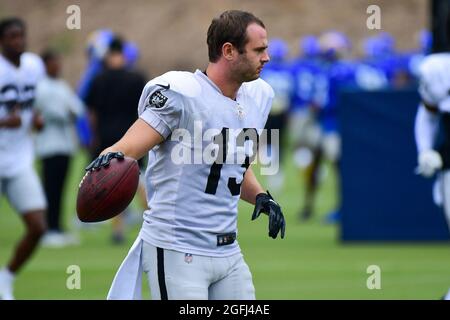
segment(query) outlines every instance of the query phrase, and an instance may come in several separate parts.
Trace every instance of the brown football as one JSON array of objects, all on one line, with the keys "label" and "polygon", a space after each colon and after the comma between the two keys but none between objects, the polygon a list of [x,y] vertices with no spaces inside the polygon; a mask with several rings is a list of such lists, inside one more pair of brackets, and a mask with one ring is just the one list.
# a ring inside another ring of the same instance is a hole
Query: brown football
[{"label": "brown football", "polygon": [[139,179],[139,167],[136,160],[128,157],[122,159],[112,159],[109,165],[92,171],[87,172],[80,183],[77,198],[77,214],[79,219],[83,222],[98,222],[107,220],[123,212],[132,200],[137,190]]}]

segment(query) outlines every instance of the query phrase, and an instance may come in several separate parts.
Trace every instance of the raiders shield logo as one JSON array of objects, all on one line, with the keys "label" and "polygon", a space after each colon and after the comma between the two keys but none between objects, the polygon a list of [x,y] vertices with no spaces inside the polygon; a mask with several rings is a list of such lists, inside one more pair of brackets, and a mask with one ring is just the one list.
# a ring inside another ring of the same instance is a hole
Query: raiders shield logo
[{"label": "raiders shield logo", "polygon": [[162,94],[160,90],[154,92],[149,98],[148,104],[150,108],[151,107],[159,108],[163,107],[168,99],[165,95]]}]

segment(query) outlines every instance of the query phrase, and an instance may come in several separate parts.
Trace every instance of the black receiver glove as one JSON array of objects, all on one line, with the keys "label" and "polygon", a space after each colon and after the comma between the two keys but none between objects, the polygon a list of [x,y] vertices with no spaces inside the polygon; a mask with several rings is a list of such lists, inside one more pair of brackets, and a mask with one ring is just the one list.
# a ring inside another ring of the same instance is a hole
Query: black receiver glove
[{"label": "black receiver glove", "polygon": [[256,196],[256,202],[254,210],[252,216],[252,221],[259,217],[260,213],[263,212],[269,216],[269,236],[275,239],[277,236],[279,231],[281,230],[281,238],[284,238],[285,232],[285,220],[281,208],[278,203],[276,203],[268,191],[266,193],[261,193]]},{"label": "black receiver glove", "polygon": [[121,152],[108,152],[108,153],[101,155],[90,163],[86,168],[85,170],[88,171],[99,169],[102,167],[104,167],[108,166],[111,160],[115,158],[120,160],[124,158],[124,154]]}]

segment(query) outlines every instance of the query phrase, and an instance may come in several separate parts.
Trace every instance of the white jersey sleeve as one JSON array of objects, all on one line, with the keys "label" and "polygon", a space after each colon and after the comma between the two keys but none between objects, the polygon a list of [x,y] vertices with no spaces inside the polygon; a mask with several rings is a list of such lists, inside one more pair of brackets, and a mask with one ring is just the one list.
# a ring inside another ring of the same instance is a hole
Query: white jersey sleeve
[{"label": "white jersey sleeve", "polygon": [[441,109],[446,109],[444,105],[450,104],[444,100],[449,100],[450,80],[450,54],[443,53],[441,54],[433,54],[425,58],[419,69],[419,75],[420,79],[419,92],[423,101],[429,105],[437,107],[443,111],[450,112],[450,110],[443,110]]},{"label": "white jersey sleeve", "polygon": [[151,126],[165,139],[172,133],[172,131],[179,127],[180,119],[182,116],[183,108],[181,96],[171,90],[166,90],[157,85],[149,85],[145,87],[139,103],[139,117]]},{"label": "white jersey sleeve", "polygon": [[32,70],[32,73],[35,81],[37,82],[41,80],[45,77],[46,72],[45,70],[45,66],[42,60],[39,56],[34,53],[30,52],[26,52],[22,54],[21,59],[21,65],[28,70]]},{"label": "white jersey sleeve", "polygon": [[433,149],[435,137],[438,130],[439,122],[439,114],[430,112],[426,109],[423,104],[420,104],[418,110],[415,121],[415,137],[417,148],[419,153],[424,151]]},{"label": "white jersey sleeve", "polygon": [[138,109],[139,117],[145,121],[166,139],[176,128],[183,127],[184,105],[184,97],[193,97],[199,94],[201,89],[197,82],[193,77],[191,73],[183,72],[176,72],[172,71],[167,73],[148,82],[144,88],[139,102]]}]

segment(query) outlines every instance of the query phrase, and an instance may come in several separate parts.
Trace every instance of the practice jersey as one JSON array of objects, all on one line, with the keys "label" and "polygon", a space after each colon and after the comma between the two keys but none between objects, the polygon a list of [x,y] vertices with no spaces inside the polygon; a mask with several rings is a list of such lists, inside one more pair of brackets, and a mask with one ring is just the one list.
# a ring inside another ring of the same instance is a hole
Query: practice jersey
[{"label": "practice jersey", "polygon": [[353,62],[347,61],[337,61],[332,63],[325,62],[321,65],[323,74],[326,76],[327,85],[321,87],[324,92],[320,95],[327,97],[322,99],[323,104],[319,104],[320,110],[319,117],[319,121],[323,130],[326,132],[333,132],[338,131],[337,111],[338,103],[338,97],[339,93],[343,88],[356,87],[356,83],[355,74],[356,66]]},{"label": "practice jersey", "polygon": [[[419,92],[423,101],[428,105],[432,107],[436,107],[441,115],[440,117],[434,117],[429,114],[426,115],[423,109],[419,111],[416,121],[416,130],[420,129],[416,137],[419,150],[426,148],[422,146],[432,146],[441,154],[443,161],[443,169],[450,169],[450,75],[450,53],[439,53],[427,56],[424,60],[419,69],[420,80],[419,88]],[[425,126],[427,118],[430,125]],[[433,126],[437,132],[434,134]]]},{"label": "practice jersey", "polygon": [[315,60],[310,60],[301,58],[296,60],[291,66],[291,71],[293,76],[294,90],[292,98],[292,111],[294,111],[312,106],[313,105],[317,106],[322,106],[327,103],[328,95],[328,80],[319,66],[319,63]]},{"label": "practice jersey", "polygon": [[439,53],[427,56],[424,60],[419,69],[420,83],[419,88],[419,92],[423,101],[428,104],[437,108],[442,112],[450,112],[450,67],[450,53]]},{"label": "practice jersey", "polygon": [[186,72],[170,72],[154,79],[147,84],[140,99],[138,111],[140,117],[164,137],[165,141],[152,149],[149,153],[149,162],[145,177],[149,210],[145,212],[141,236],[144,240],[155,246],[187,253],[211,256],[228,256],[241,251],[235,239],[237,232],[237,212],[241,185],[245,173],[252,156],[256,155],[255,145],[249,140],[235,138],[264,128],[274,95],[272,88],[261,79],[242,84],[234,100],[223,95],[218,87],[201,71],[197,70],[194,74]]},{"label": "practice jersey", "polygon": [[32,53],[22,53],[20,60],[20,66],[17,67],[7,60],[4,56],[0,55],[0,119],[5,119],[14,108],[19,108],[22,121],[21,127],[15,128],[0,128],[0,152],[2,155],[0,158],[0,177],[10,177],[15,175],[23,169],[32,165],[33,161],[33,142],[30,132],[33,112],[32,109],[37,82],[44,76],[44,67],[40,58],[36,55]]}]

